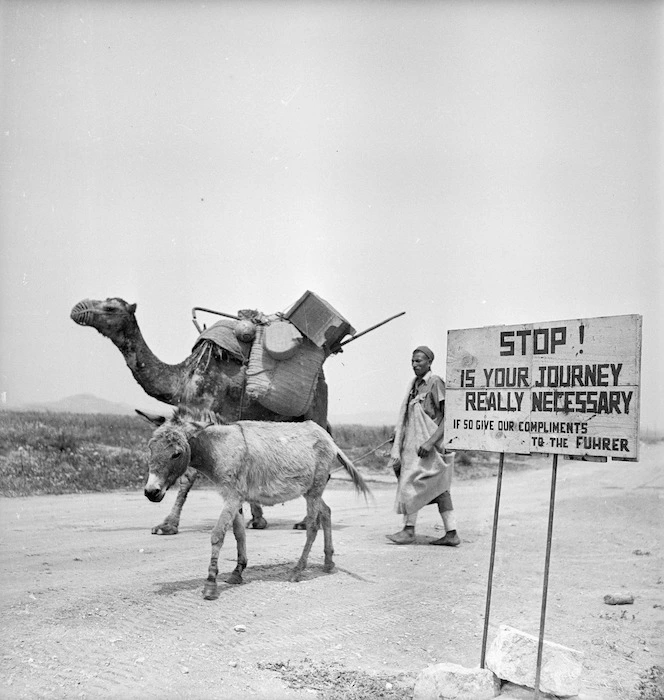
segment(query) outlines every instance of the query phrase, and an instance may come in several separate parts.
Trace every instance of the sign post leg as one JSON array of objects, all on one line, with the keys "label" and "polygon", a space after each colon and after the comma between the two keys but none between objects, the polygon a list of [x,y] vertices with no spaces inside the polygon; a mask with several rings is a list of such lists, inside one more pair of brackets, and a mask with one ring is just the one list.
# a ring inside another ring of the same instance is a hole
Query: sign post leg
[{"label": "sign post leg", "polygon": [[499,469],[496,490],[492,538],[490,560],[487,589],[482,646],[480,667],[485,669],[485,662],[488,631],[491,600],[493,572],[494,566],[498,519],[502,481],[504,462],[504,452],[500,452]]},{"label": "sign post leg", "polygon": [[540,699],[540,681],[544,635],[548,586],[549,569],[553,526],[557,472],[558,454],[554,454],[553,459],[550,501],[545,564],[542,601],[536,670],[534,700]]}]

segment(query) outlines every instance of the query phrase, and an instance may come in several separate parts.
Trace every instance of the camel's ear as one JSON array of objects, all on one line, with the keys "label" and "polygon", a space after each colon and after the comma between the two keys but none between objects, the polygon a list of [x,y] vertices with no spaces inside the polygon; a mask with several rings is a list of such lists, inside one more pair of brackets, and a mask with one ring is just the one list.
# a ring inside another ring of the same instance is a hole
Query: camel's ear
[{"label": "camel's ear", "polygon": [[133,304],[129,305],[128,309],[129,313],[134,314],[136,310],[138,304],[134,303]]},{"label": "camel's ear", "polygon": [[152,424],[158,426],[162,425],[167,419],[163,416],[155,414],[148,414],[139,410],[140,409],[135,409],[135,412],[140,416]]}]

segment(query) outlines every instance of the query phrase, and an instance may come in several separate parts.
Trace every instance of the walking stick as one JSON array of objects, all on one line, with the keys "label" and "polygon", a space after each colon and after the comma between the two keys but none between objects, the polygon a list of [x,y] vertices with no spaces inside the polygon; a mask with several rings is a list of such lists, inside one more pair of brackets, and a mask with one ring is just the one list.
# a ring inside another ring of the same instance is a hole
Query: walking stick
[{"label": "walking stick", "polygon": [[[393,441],[391,437],[386,440],[380,444],[373,448],[373,449],[357,458],[353,459],[353,464],[367,457],[378,450],[378,449]],[[330,473],[333,473],[342,469],[345,469],[345,467],[340,467],[331,471]]]}]

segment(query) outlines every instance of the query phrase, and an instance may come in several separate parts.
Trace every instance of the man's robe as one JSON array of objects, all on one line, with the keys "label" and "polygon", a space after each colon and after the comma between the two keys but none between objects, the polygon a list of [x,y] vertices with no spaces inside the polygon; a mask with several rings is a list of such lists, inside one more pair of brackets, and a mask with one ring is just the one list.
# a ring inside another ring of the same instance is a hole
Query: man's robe
[{"label": "man's robe", "polygon": [[[428,382],[427,391],[421,391],[412,396],[417,378],[412,381],[400,410],[391,457],[398,458],[401,465],[401,472],[399,477],[395,505],[397,513],[406,514],[414,513],[430,502],[442,493],[450,489],[454,467],[454,453],[445,451],[442,437],[426,457],[420,458],[417,454],[418,448],[431,437],[438,427],[438,423],[428,415],[423,408],[430,384],[436,380],[443,383],[436,375],[429,373],[423,379]],[[442,421],[442,412],[439,417]]]}]

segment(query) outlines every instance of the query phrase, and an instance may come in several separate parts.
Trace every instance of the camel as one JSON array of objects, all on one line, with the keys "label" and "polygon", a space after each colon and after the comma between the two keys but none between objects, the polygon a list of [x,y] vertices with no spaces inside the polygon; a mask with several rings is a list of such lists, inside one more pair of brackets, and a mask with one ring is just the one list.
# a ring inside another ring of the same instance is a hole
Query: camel
[{"label": "camel", "polygon": [[[129,303],[120,298],[109,298],[103,301],[86,299],[73,306],[70,316],[78,325],[94,327],[101,335],[110,339],[121,352],[135,379],[147,394],[160,401],[173,406],[181,405],[213,411],[224,423],[241,420],[297,422],[312,420],[330,433],[327,417],[328,391],[322,368],[318,376],[312,403],[304,416],[286,417],[272,412],[246,396],[244,391],[246,366],[242,359],[233,356],[209,340],[201,340],[188,358],[176,365],[167,364],[158,359],[145,342],[135,315],[137,305]],[[179,491],[172,509],[163,522],[152,528],[152,534],[174,535],[178,533],[181,512],[188,495],[198,476],[196,469],[188,467],[180,479]],[[250,503],[252,517],[247,526],[263,530],[267,525],[260,504]],[[295,523],[295,529],[305,529],[304,523]]]}]

